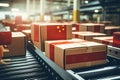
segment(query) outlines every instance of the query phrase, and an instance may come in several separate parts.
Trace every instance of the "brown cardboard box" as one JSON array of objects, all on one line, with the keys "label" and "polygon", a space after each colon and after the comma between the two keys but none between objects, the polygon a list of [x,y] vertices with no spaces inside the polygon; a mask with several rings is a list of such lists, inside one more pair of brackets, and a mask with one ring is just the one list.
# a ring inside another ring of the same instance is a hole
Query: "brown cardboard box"
[{"label": "brown cardboard box", "polygon": [[4,52],[4,57],[17,56],[25,56],[26,54],[26,37],[23,33],[19,32],[12,32],[12,43],[9,45],[8,46],[9,52]]},{"label": "brown cardboard box", "polygon": [[83,31],[79,32],[72,32],[73,38],[78,38],[90,41],[93,41],[93,37],[96,37],[105,36],[106,34],[94,32],[86,31]]},{"label": "brown cardboard box", "polygon": [[42,51],[46,50],[44,49],[45,47],[44,41],[49,40],[62,40],[71,39],[72,37],[72,28],[71,24],[63,23],[33,23],[31,34],[32,38],[32,40],[37,47]]},{"label": "brown cardboard box", "polygon": [[81,43],[73,43],[69,44],[55,45],[55,55],[54,53],[55,57],[55,63],[57,64],[64,69],[70,69],[82,67],[86,67],[95,65],[102,64],[106,63],[106,58],[107,54],[106,49],[106,45],[94,42],[83,42]]},{"label": "brown cardboard box", "polygon": [[113,36],[106,36],[102,37],[95,37],[93,38],[95,42],[102,43],[102,44],[111,45],[112,47],[113,43]]},{"label": "brown cardboard box", "polygon": [[113,33],[116,32],[120,31],[120,26],[106,26],[105,29],[105,34],[110,35],[108,36],[113,36]]},{"label": "brown cardboard box", "polygon": [[27,30],[22,30],[22,33],[26,35],[27,39],[27,40],[31,40],[31,29]]},{"label": "brown cardboard box", "polygon": [[53,62],[54,60],[54,49],[55,45],[68,44],[80,42],[84,42],[86,41],[82,39],[72,38],[74,39],[66,40],[55,40],[49,41],[45,41],[45,50],[46,56],[52,60]]},{"label": "brown cardboard box", "polygon": [[17,27],[17,31],[27,30],[31,28],[31,25],[29,24],[18,24]]},{"label": "brown cardboard box", "polygon": [[73,23],[72,25],[72,29],[73,33],[75,31],[86,31],[99,32],[104,33],[105,27],[105,25],[104,24],[92,23]]},{"label": "brown cardboard box", "polygon": [[92,23],[82,23],[84,24],[80,24],[80,28],[82,28],[86,27],[87,30],[86,31],[98,32],[103,33],[104,33],[105,27],[105,25],[104,24]]},{"label": "brown cardboard box", "polygon": [[81,28],[80,23],[73,23],[72,26],[72,32],[77,31],[87,31],[87,27],[82,27]]}]

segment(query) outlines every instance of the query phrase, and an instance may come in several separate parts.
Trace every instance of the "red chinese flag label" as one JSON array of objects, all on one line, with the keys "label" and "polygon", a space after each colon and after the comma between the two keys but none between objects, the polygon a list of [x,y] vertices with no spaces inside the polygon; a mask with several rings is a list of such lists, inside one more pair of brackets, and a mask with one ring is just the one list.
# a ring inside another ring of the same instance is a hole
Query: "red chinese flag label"
[{"label": "red chinese flag label", "polygon": [[11,44],[12,40],[12,33],[10,32],[0,32],[0,45],[7,45]]},{"label": "red chinese flag label", "polygon": [[50,58],[53,62],[54,60],[54,47],[55,45],[66,44],[74,43],[75,42],[70,42],[65,41],[61,42],[55,42],[50,44]]},{"label": "red chinese flag label", "polygon": [[24,26],[18,26],[17,30],[19,31],[26,30],[28,28]]},{"label": "red chinese flag label", "polygon": [[67,38],[67,32],[66,34],[67,30],[66,25],[55,25],[53,26],[47,26],[47,40],[63,40]]},{"label": "red chinese flag label", "polygon": [[39,41],[40,37],[40,32],[39,34],[40,29],[39,25],[34,25],[34,41],[39,42],[40,40]]},{"label": "red chinese flag label", "polygon": [[66,64],[71,64],[83,62],[87,62],[91,61],[100,60],[106,59],[106,54],[108,53],[104,52],[96,52],[92,53],[87,53],[81,54],[71,55],[67,55],[66,58]]},{"label": "red chinese flag label", "polygon": [[94,32],[100,32],[100,26],[94,26]]}]

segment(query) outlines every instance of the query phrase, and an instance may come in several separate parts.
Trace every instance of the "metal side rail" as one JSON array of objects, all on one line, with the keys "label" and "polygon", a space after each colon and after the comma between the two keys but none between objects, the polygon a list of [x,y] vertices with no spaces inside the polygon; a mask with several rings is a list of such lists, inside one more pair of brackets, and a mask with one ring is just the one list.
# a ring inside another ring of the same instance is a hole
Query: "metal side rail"
[{"label": "metal side rail", "polygon": [[118,60],[120,60],[120,48],[111,46],[107,46],[107,50],[108,56],[112,57]]},{"label": "metal side rail", "polygon": [[0,64],[0,80],[29,80],[33,79],[40,80],[49,80],[49,76],[46,74],[49,74],[45,72],[43,67],[39,64],[33,56],[27,51],[26,56],[13,57],[9,57],[9,59],[5,59],[7,63],[8,64]]},{"label": "metal side rail", "polygon": [[46,70],[47,75],[51,76],[49,78],[49,79],[46,80],[79,80],[77,79],[73,76],[72,76],[67,72],[63,69],[61,68],[49,59],[45,56],[43,52],[42,52],[30,42],[29,42],[27,46],[28,46],[28,49],[30,53],[32,53],[37,60],[37,63],[38,61],[40,65],[41,63],[41,65],[44,69],[45,72]]},{"label": "metal side rail", "polygon": [[35,48],[32,44],[28,44],[31,45],[31,49],[29,46],[30,49],[29,49],[31,53],[35,56],[39,63],[43,65],[42,66],[46,69],[45,70],[48,74],[48,75],[52,77],[50,80],[120,80],[120,60],[110,56],[107,56],[107,63],[105,64],[92,67],[80,68],[70,70],[66,70],[66,71],[61,68],[58,66],[44,55],[43,52],[42,53],[39,49]]}]

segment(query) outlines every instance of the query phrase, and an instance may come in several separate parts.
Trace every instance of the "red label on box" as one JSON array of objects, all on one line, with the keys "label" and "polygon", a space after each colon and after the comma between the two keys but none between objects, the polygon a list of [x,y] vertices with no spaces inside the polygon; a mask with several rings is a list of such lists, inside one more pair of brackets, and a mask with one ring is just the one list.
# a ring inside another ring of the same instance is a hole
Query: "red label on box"
[{"label": "red label on box", "polygon": [[78,38],[79,35],[77,34],[75,34],[75,38]]},{"label": "red label on box", "polygon": [[40,38],[40,32],[39,34],[40,27],[38,25],[34,25],[34,41],[39,42]]},{"label": "red label on box", "polygon": [[94,32],[100,32],[100,26],[94,26]]},{"label": "red label on box", "polygon": [[105,52],[96,52],[92,53],[87,53],[81,54],[71,55],[67,55],[66,58],[66,64],[71,64],[83,62],[87,62],[91,61],[100,60],[106,59],[106,57],[107,53]]},{"label": "red label on box", "polygon": [[66,31],[67,33],[67,28],[66,27],[68,26],[64,25],[60,26],[62,25],[55,25],[53,26],[48,26],[47,29],[47,40],[62,40],[67,39],[67,34]]},{"label": "red label on box", "polygon": [[11,44],[12,40],[12,36],[11,32],[0,32],[0,45],[7,45]]},{"label": "red label on box", "polygon": [[73,42],[69,42],[66,41],[62,42],[55,42],[50,44],[50,58],[53,62],[54,60],[54,47],[55,45],[66,44],[75,43]]},{"label": "red label on box", "polygon": [[116,47],[120,48],[120,44],[116,43],[113,43],[113,46]]},{"label": "red label on box", "polygon": [[17,32],[18,31],[26,30],[28,28],[25,26],[18,26],[17,28]]},{"label": "red label on box", "polygon": [[113,39],[113,46],[115,47],[119,47],[120,49],[120,32],[114,32]]},{"label": "red label on box", "polygon": [[72,27],[76,28],[75,29],[74,31],[73,29],[73,33],[75,31],[79,31],[79,25],[77,24],[72,24]]}]

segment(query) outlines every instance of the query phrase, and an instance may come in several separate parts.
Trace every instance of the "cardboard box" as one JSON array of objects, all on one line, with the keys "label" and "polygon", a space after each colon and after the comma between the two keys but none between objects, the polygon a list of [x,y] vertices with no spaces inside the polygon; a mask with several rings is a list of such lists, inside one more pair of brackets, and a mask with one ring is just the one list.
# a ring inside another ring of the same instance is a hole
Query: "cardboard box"
[{"label": "cardboard box", "polygon": [[73,38],[78,38],[90,41],[93,41],[93,37],[96,37],[105,36],[106,34],[94,32],[86,31],[82,31],[78,32],[72,32]]},{"label": "cardboard box", "polygon": [[26,35],[27,39],[27,40],[31,40],[31,29],[27,30],[22,30],[22,33]]},{"label": "cardboard box", "polygon": [[15,26],[15,22],[10,20],[3,20],[3,23],[2,23],[4,27],[9,27],[11,31],[14,31]]},{"label": "cardboard box", "polygon": [[46,50],[44,49],[45,47],[44,41],[49,40],[62,40],[71,39],[72,37],[72,26],[70,24],[64,23],[33,23],[31,34],[32,38],[32,40],[37,47],[42,51]]},{"label": "cardboard box", "polygon": [[72,26],[72,32],[79,31],[87,31],[87,27],[82,27],[81,28],[80,23],[73,23]]},{"label": "cardboard box", "polygon": [[73,38],[75,39],[65,40],[55,40],[49,41],[45,41],[45,50],[46,56],[52,60],[53,62],[54,60],[54,49],[55,45],[69,44],[74,43],[81,42],[85,42],[85,40],[81,39]]},{"label": "cardboard box", "polygon": [[86,31],[99,32],[104,33],[104,31],[105,25],[103,24],[89,23],[73,23],[72,25],[72,29],[73,33],[75,31]]},{"label": "cardboard box", "polygon": [[120,26],[106,26],[105,29],[105,34],[110,35],[108,36],[113,36],[113,33],[116,32],[120,31]]},{"label": "cardboard box", "polygon": [[92,23],[82,23],[84,24],[80,24],[80,28],[85,28],[87,32],[88,31],[97,32],[104,33],[105,27],[105,25],[104,24]]},{"label": "cardboard box", "polygon": [[113,43],[113,36],[106,36],[102,37],[95,37],[93,38],[95,42],[102,43],[102,44],[111,45],[112,47]]},{"label": "cardboard box", "polygon": [[31,29],[31,25],[29,24],[18,24],[17,27],[17,31],[19,31]]},{"label": "cardboard box", "polygon": [[4,57],[18,56],[25,56],[26,54],[26,37],[23,33],[19,32],[12,32],[12,43],[6,47],[9,49],[9,52],[4,52]]},{"label": "cardboard box", "polygon": [[106,45],[94,42],[84,42],[80,43],[73,43],[69,44],[55,45],[55,50],[54,48],[55,52],[54,50],[55,54],[54,52],[55,58],[55,63],[57,64],[64,69],[71,69],[83,67],[93,66],[94,65],[105,64],[106,62],[106,58],[107,54]]}]

